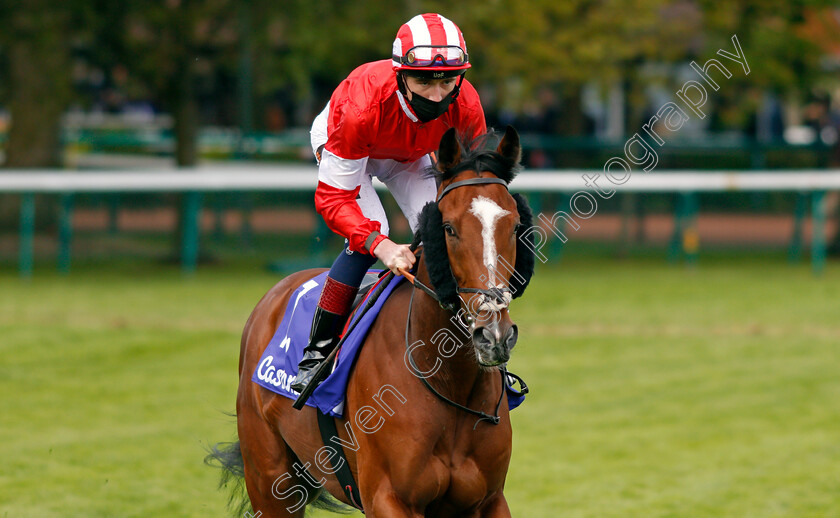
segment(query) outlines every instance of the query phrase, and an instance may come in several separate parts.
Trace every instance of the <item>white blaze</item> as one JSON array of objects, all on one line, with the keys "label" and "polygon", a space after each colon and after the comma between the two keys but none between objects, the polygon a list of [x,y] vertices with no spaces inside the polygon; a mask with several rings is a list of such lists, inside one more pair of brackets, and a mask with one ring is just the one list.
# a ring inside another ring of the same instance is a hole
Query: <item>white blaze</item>
[{"label": "white blaze", "polygon": [[498,219],[510,213],[488,198],[482,196],[478,196],[472,200],[469,212],[475,216],[480,222],[482,226],[483,254],[483,260],[484,264],[488,269],[489,276],[488,281],[489,286],[496,286],[495,278],[496,262],[497,256],[494,237],[496,223]]}]

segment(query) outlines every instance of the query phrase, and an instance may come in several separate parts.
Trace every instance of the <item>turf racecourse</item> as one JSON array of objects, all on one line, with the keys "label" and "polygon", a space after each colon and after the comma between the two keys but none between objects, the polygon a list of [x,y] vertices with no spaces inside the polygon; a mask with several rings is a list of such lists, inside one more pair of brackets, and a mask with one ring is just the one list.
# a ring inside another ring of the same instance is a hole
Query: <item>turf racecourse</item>
[{"label": "turf racecourse", "polygon": [[[560,263],[541,266],[527,295],[511,306],[521,337],[509,367],[527,380],[533,392],[514,414],[514,450],[506,492],[515,517],[840,517],[840,267],[832,262],[823,277],[816,280],[805,265],[792,267],[779,258],[704,258],[694,270],[666,264],[659,258],[623,261],[569,256]],[[279,277],[258,267],[211,266],[186,279],[173,268],[131,265],[119,267],[80,267],[64,278],[44,269],[29,282],[18,280],[10,266],[0,271],[0,430],[0,517],[170,517],[226,516],[224,494],[216,490],[217,472],[202,463],[204,444],[233,438],[235,422],[223,413],[234,407],[239,332],[255,302]]]}]

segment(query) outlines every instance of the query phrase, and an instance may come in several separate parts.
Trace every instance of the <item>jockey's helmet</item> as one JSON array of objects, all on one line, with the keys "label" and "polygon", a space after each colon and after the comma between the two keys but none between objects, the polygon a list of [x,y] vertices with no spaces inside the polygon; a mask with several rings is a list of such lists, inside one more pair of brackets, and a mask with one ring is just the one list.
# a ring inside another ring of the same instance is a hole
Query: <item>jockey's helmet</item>
[{"label": "jockey's helmet", "polygon": [[450,20],[439,14],[428,13],[416,16],[401,26],[393,43],[392,56],[392,65],[395,70],[409,75],[430,78],[438,78],[458,76],[471,67],[464,38],[460,29]]}]

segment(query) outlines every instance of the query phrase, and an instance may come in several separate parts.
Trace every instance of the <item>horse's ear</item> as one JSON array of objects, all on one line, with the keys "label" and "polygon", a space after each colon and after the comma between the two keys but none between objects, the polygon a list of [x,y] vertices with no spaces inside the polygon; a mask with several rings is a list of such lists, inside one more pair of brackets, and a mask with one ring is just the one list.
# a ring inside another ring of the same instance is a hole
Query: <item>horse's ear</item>
[{"label": "horse's ear", "polygon": [[449,128],[444,134],[441,139],[439,147],[437,167],[442,172],[457,165],[460,161],[461,155],[461,151],[455,128]]},{"label": "horse's ear", "polygon": [[521,159],[521,152],[520,139],[517,131],[510,124],[506,128],[505,134],[501,140],[497,149],[497,152],[507,159],[512,160],[514,164],[518,164]]}]

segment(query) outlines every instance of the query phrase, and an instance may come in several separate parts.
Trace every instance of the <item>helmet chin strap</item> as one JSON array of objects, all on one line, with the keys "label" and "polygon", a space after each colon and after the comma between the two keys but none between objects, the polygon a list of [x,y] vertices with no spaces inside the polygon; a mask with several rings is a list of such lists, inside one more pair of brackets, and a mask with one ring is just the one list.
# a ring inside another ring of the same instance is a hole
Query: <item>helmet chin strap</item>
[{"label": "helmet chin strap", "polygon": [[459,76],[459,80],[453,91],[452,96],[453,100],[458,98],[458,97],[460,93],[460,88],[466,74],[466,72],[465,72]]}]

